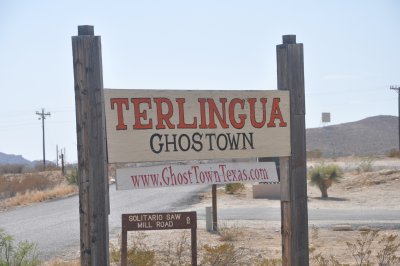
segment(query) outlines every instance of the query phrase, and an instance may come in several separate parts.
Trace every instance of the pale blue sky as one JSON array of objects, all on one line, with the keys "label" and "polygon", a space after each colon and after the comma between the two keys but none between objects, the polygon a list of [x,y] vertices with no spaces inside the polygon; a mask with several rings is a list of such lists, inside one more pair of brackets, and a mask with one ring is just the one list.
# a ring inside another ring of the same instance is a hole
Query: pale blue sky
[{"label": "pale blue sky", "polygon": [[39,1],[0,0],[0,82],[2,99],[0,107],[0,152],[24,155],[29,160],[42,159],[41,124],[34,113],[43,107],[52,114],[46,121],[46,155],[47,160],[55,160],[56,145],[67,150],[67,161],[76,161],[76,141],[71,36],[76,35],[78,25],[95,25],[95,35],[102,35],[104,85],[108,88],[162,89],[276,89],[276,63],[275,46],[281,43],[281,35],[296,34],[298,42],[304,43],[306,99],[306,123],[308,128],[321,126],[321,112],[332,112],[332,124],[355,121],[374,115],[397,115],[397,95],[389,89],[390,85],[400,84],[400,1],[254,1],[220,1],[214,0],[192,1],[161,0],[157,1]]}]

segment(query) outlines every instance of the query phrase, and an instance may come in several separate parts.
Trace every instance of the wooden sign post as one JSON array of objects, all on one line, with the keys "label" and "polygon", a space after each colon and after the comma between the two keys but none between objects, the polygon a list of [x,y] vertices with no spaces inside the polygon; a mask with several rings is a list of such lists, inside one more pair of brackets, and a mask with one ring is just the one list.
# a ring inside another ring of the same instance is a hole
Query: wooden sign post
[{"label": "wooden sign post", "polygon": [[280,163],[281,197],[282,249],[282,261],[283,265],[309,265],[309,257],[307,194],[306,144],[305,125],[305,105],[303,44],[296,44],[296,35],[285,35],[283,38],[283,44],[277,46],[277,72],[278,90],[285,90],[290,91],[290,96],[291,152],[291,156],[287,158],[281,158]]},{"label": "wooden sign post", "polygon": [[105,124],[102,71],[101,41],[99,36],[94,36],[94,26],[78,26],[78,36],[72,36],[76,115],[78,162],[79,202],[80,224],[81,265],[109,265],[109,244],[108,225],[109,203]]},{"label": "wooden sign post", "polygon": [[[101,50],[100,36],[94,36],[94,26],[78,26],[78,36],[72,37],[78,158],[79,200],[81,249],[81,265],[109,265],[108,216],[109,212],[108,163],[139,162],[261,157],[279,157],[281,192],[282,253],[282,265],[309,265],[306,164],[305,106],[303,44],[297,44],[295,35],[283,35],[283,44],[277,46],[277,70],[278,90],[270,91],[206,91],[124,90],[103,90]],[[245,182],[254,177],[257,181],[268,181],[270,170],[250,165],[225,165],[158,166],[151,169],[126,170],[122,169],[117,170],[117,187],[144,188],[206,183],[214,184],[238,181]],[[214,225],[216,230],[216,199],[214,194]],[[217,194],[215,185],[212,193]],[[126,173],[118,178],[119,173]]]}]

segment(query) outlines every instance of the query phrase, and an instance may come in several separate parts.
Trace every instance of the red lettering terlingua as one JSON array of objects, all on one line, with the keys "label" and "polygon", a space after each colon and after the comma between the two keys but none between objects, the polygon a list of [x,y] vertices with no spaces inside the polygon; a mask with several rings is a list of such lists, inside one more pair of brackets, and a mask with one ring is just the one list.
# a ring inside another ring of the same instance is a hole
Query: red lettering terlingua
[{"label": "red lettering terlingua", "polygon": [[[191,106],[189,111],[185,109],[186,98],[177,98],[171,99],[163,97],[156,97],[152,98],[110,98],[111,111],[116,109],[117,115],[116,130],[128,130],[126,119],[127,115],[134,118],[134,122],[132,126],[133,130],[154,129],[160,130],[165,129],[225,129],[229,128],[238,129],[251,125],[252,128],[257,129],[265,127],[271,128],[278,127],[287,127],[287,123],[281,111],[280,104],[280,98],[273,98],[267,111],[267,107],[270,99],[264,98],[234,98],[230,99],[226,98],[218,98],[218,101],[211,98],[198,98],[196,102],[198,103],[197,107]],[[131,103],[133,108],[128,108]],[[128,113],[133,111],[133,114]]]}]

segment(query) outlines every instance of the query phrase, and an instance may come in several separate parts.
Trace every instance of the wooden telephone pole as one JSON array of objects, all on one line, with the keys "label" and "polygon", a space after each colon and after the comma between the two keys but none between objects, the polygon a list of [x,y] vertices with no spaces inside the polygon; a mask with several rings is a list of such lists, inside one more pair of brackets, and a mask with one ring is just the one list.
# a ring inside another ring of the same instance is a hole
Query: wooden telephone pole
[{"label": "wooden telephone pole", "polygon": [[50,116],[51,115],[50,112],[45,113],[44,110],[44,108],[42,108],[41,112],[36,111],[36,115],[37,115],[41,116],[37,119],[40,120],[42,120],[42,137],[43,155],[43,171],[47,170],[46,169],[45,149],[45,126],[44,122],[46,118],[46,116]]},{"label": "wooden telephone pole", "polygon": [[78,36],[72,37],[76,115],[78,163],[79,202],[80,224],[81,265],[90,266],[109,265],[109,233],[108,226],[109,204],[108,172],[107,167],[105,122],[103,89],[101,43],[101,36],[94,36],[94,26],[78,26]]},{"label": "wooden telephone pole", "polygon": [[290,112],[291,156],[288,158],[280,158],[281,211],[282,255],[282,264],[286,266],[300,266],[309,265],[308,217],[307,200],[307,180],[306,157],[305,113],[304,72],[303,44],[296,44],[296,35],[283,35],[283,44],[277,46],[277,74],[278,90],[286,90],[290,91]]}]

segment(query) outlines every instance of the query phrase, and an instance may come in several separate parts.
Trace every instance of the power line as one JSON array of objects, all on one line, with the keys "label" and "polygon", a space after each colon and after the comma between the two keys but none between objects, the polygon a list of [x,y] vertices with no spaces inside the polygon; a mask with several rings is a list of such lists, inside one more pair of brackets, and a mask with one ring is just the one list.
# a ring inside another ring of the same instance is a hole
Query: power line
[{"label": "power line", "polygon": [[42,133],[43,151],[43,170],[47,169],[46,168],[45,155],[45,132],[44,121],[46,118],[46,116],[50,116],[51,115],[50,112],[45,113],[44,110],[44,108],[42,108],[41,112],[36,111],[36,115],[37,115],[41,116],[37,119],[40,120],[42,120]]}]

